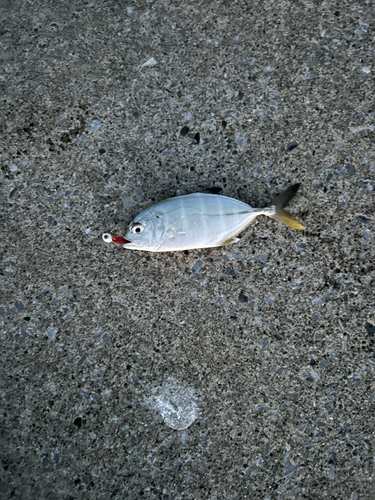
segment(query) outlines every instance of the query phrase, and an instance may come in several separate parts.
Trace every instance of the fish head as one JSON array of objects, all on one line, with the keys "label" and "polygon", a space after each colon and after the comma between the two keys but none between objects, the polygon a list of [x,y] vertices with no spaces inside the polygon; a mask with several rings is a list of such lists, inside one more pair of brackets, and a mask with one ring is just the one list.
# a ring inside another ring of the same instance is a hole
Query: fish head
[{"label": "fish head", "polygon": [[125,239],[131,242],[123,246],[126,248],[151,251],[156,251],[159,247],[163,238],[166,228],[162,217],[158,214],[146,209],[145,211],[140,213],[130,224],[127,232],[125,235]]},{"label": "fish head", "polygon": [[118,236],[113,236],[109,233],[103,234],[103,240],[107,243],[114,243],[122,246],[127,249],[151,251],[157,251],[161,243],[165,229],[165,225],[161,216],[146,210],[147,211],[142,212],[131,222],[127,231],[124,237]]}]

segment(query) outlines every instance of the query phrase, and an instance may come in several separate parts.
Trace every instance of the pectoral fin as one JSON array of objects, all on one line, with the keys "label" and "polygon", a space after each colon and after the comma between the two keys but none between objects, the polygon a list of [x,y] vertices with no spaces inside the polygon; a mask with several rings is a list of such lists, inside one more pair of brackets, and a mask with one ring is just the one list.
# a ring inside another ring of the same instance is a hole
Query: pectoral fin
[{"label": "pectoral fin", "polygon": [[184,234],[186,233],[186,229],[188,226],[192,227],[194,223],[198,220],[202,218],[202,214],[193,214],[189,215],[185,215],[181,217],[177,220],[169,227],[168,231],[169,231],[175,235],[180,234]]}]

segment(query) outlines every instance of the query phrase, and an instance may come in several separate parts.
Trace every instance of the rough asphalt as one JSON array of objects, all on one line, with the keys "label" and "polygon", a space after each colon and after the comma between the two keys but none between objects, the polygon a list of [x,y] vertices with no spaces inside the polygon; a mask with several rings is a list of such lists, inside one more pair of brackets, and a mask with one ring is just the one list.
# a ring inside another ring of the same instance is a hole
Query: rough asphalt
[{"label": "rough asphalt", "polygon": [[[0,105],[2,287],[1,300],[1,499],[149,499],[178,500],[307,499],[370,500],[374,498],[375,353],[374,272],[375,171],[374,56],[375,5],[370,1],[173,1],[163,0],[130,2],[3,0],[0,4],[1,92]],[[308,230],[300,233],[261,216],[234,246],[168,254],[139,253],[104,244],[101,234],[114,230],[123,234],[129,222],[145,205],[173,196],[221,186],[223,194],[263,207],[282,189],[298,181],[302,187],[288,208]]]}]

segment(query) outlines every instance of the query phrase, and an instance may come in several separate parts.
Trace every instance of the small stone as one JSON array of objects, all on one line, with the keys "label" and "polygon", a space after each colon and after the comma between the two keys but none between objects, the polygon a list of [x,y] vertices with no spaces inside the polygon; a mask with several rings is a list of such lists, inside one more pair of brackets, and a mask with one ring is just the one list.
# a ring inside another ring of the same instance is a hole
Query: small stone
[{"label": "small stone", "polygon": [[372,131],[374,131],[375,130],[375,126],[371,125],[367,126],[360,127],[358,128],[353,130],[352,133],[356,133],[367,130]]},{"label": "small stone", "polygon": [[375,333],[375,326],[368,322],[365,323],[365,328],[367,332],[370,337],[374,337]]},{"label": "small stone", "polygon": [[130,197],[127,197],[123,198],[123,204],[124,208],[130,208],[136,204],[136,202]]},{"label": "small stone", "polygon": [[236,143],[239,148],[243,148],[244,144],[245,144],[246,140],[245,138],[236,138]]},{"label": "small stone", "polygon": [[266,263],[268,259],[268,254],[266,253],[261,254],[258,258],[258,260],[264,264]]},{"label": "small stone", "polygon": [[81,366],[86,360],[86,355],[83,355],[80,359],[77,364],[77,366]]},{"label": "small stone", "polygon": [[244,35],[240,34],[242,35],[238,35],[234,41],[234,43],[239,43],[244,40],[245,36],[244,38]]},{"label": "small stone", "polygon": [[90,403],[92,404],[96,404],[98,401],[97,395],[93,393],[91,394],[90,395]]},{"label": "small stone", "polygon": [[56,337],[57,331],[57,329],[50,329],[47,333],[48,338],[52,341],[54,341]]},{"label": "small stone", "polygon": [[290,462],[289,455],[286,455],[284,458],[283,465],[284,463],[284,477],[286,477],[292,474],[298,470],[299,468],[298,466],[294,465]]},{"label": "small stone", "polygon": [[[256,473],[259,468],[263,466],[264,462],[264,460],[260,458],[250,464],[244,471],[246,475],[251,475]],[[266,405],[262,405],[260,406],[264,406]],[[258,411],[260,410],[255,410]]]},{"label": "small stone", "polygon": [[98,468],[94,468],[91,470],[91,474],[93,478],[94,477],[96,478],[100,476],[100,470]]},{"label": "small stone", "polygon": [[152,67],[158,64],[154,57],[151,58],[142,65],[142,67]]},{"label": "small stone", "polygon": [[330,480],[334,480],[335,478],[335,468],[331,466],[329,467],[328,467],[327,471],[327,475]]},{"label": "small stone", "polygon": [[293,141],[287,145],[286,150],[288,152],[292,151],[294,149],[298,146],[298,143],[295,141]]},{"label": "small stone", "polygon": [[94,120],[91,124],[91,129],[94,133],[97,130],[101,127],[101,125],[100,121],[96,120]]},{"label": "small stone", "polygon": [[362,31],[367,32],[367,30],[369,26],[370,25],[361,20],[359,20],[359,24]]},{"label": "small stone", "polygon": [[198,274],[201,271],[203,264],[201,260],[197,260],[193,266],[192,271],[193,272]]},{"label": "small stone", "polygon": [[244,258],[244,254],[243,256],[242,252],[236,252],[234,256],[235,256],[236,261],[242,261]]},{"label": "small stone", "polygon": [[275,300],[275,296],[271,295],[267,297],[265,302],[268,304],[272,304]]},{"label": "small stone", "polygon": [[369,241],[371,235],[371,231],[367,229],[367,230],[364,231],[362,239],[363,242],[366,243]]},{"label": "small stone", "polygon": [[370,219],[361,215],[356,217],[357,221],[358,221],[363,224],[367,224],[373,221],[371,220],[373,219]]},{"label": "small stone", "polygon": [[23,303],[20,301],[16,301],[15,304],[15,308],[18,312],[22,312],[24,308]]},{"label": "small stone", "polygon": [[347,163],[345,166],[346,169],[349,174],[353,176],[356,174],[356,170],[354,166],[351,164]]}]

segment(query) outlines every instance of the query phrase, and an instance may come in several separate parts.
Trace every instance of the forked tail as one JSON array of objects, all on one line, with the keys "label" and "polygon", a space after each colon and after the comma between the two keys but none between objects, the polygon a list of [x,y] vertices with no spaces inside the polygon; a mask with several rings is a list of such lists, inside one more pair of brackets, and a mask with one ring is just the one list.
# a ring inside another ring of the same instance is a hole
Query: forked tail
[{"label": "forked tail", "polygon": [[288,204],[295,195],[299,188],[300,184],[296,184],[291,186],[278,195],[272,200],[271,207],[275,209],[274,213],[264,213],[269,217],[278,221],[292,228],[300,230],[305,230],[305,227],[301,225],[298,221],[294,219],[290,213],[283,209],[284,206]]}]

